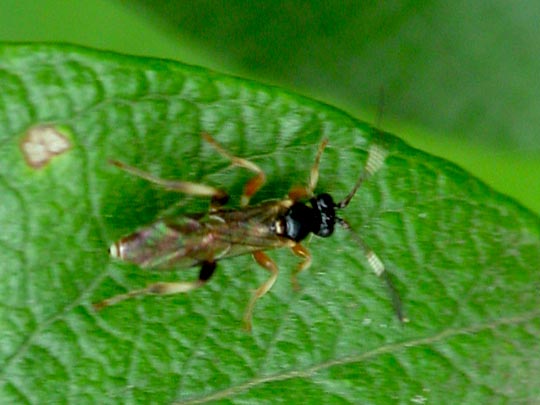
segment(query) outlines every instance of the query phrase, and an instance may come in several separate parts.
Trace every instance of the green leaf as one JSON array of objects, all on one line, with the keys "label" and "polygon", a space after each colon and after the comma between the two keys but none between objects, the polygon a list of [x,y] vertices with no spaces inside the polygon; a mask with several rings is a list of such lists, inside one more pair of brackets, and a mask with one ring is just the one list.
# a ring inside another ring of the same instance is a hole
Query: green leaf
[{"label": "green leaf", "polygon": [[[514,201],[495,192],[454,165],[414,149],[389,134],[382,133],[336,109],[284,91],[173,62],[129,57],[67,46],[7,45],[0,48],[0,257],[0,403],[195,403],[216,401],[226,403],[340,403],[441,402],[470,403],[533,401],[538,398],[540,313],[540,220]],[[381,169],[364,184],[343,215],[384,261],[399,292],[410,323],[402,325],[396,320],[385,284],[372,273],[352,236],[340,228],[331,239],[312,238],[306,244],[313,254],[313,265],[299,276],[301,291],[292,291],[288,276],[299,260],[285,249],[268,252],[283,272],[272,290],[256,304],[253,333],[241,330],[241,317],[251,292],[268,277],[248,255],[221,261],[217,273],[206,287],[185,295],[130,300],[96,313],[90,303],[160,280],[195,279],[198,269],[156,274],[108,258],[107,247],[121,236],[148,223],[178,201],[184,211],[204,208],[206,203],[161,190],[106,163],[112,157],[162,177],[205,182],[231,191],[234,206],[250,173],[233,167],[200,139],[205,130],[234,154],[251,159],[263,168],[269,180],[253,202],[284,195],[290,186],[306,182],[319,142],[326,137],[330,144],[323,154],[318,189],[341,199],[348,193],[365,164],[368,148],[376,143],[390,152]],[[36,156],[44,157],[44,164],[34,165]]]}]

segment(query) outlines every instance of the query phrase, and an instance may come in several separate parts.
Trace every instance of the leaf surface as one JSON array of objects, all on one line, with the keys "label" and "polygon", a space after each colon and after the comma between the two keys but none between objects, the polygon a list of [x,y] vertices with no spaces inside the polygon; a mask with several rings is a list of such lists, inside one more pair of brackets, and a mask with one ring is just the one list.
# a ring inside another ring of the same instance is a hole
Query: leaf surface
[{"label": "leaf surface", "polygon": [[[421,152],[329,106],[277,89],[164,60],[135,58],[67,46],[7,45],[0,48],[0,258],[0,403],[30,402],[111,403],[242,403],[311,402],[334,403],[443,402],[530,401],[539,397],[539,303],[540,223],[537,217],[510,199],[495,192],[454,165]],[[410,323],[402,325],[396,320],[385,285],[372,273],[353,238],[341,228],[329,239],[313,238],[306,243],[314,258],[311,268],[299,274],[300,292],[292,291],[288,276],[299,259],[284,249],[269,252],[282,271],[272,291],[257,303],[252,334],[242,331],[241,317],[252,290],[268,277],[247,255],[219,262],[218,272],[206,287],[183,296],[135,299],[94,313],[90,303],[157,281],[197,278],[197,268],[168,273],[152,273],[109,259],[106,248],[118,238],[146,224],[180,201],[179,212],[205,209],[206,203],[162,190],[106,163],[115,158],[165,178],[199,181],[230,190],[234,207],[249,173],[230,164],[201,140],[200,132],[209,132],[232,153],[252,160],[266,171],[268,181],[253,202],[283,196],[291,186],[306,183],[320,140],[329,138],[329,146],[323,155],[318,189],[344,199],[364,166],[370,146],[375,144],[389,151],[383,166],[364,184],[343,215],[385,263],[400,294]],[[33,167],[27,151],[50,158],[42,167]],[[29,136],[31,129],[45,135],[37,140]],[[60,151],[61,138],[70,147]]]}]

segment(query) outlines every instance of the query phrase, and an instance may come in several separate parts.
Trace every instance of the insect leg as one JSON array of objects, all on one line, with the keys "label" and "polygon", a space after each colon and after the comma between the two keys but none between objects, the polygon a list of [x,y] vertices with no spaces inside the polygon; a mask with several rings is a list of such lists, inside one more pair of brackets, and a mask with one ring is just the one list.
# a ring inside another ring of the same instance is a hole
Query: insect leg
[{"label": "insect leg", "polygon": [[278,276],[278,269],[276,265],[271,258],[267,256],[264,252],[260,251],[253,252],[253,256],[257,263],[271,273],[270,277],[255,291],[250,299],[243,318],[244,326],[247,331],[250,331],[252,327],[252,315],[255,303],[260,298],[268,292],[271,288],[275,282]]},{"label": "insect leg", "polygon": [[289,191],[288,195],[291,200],[296,201],[306,198],[312,197],[318,181],[320,160],[323,152],[328,143],[328,139],[325,138],[320,144],[317,153],[315,160],[310,173],[310,177],[307,186],[300,186],[294,187]]},{"label": "insect leg", "polygon": [[266,182],[266,177],[261,168],[251,161],[232,155],[220,145],[207,133],[202,133],[203,139],[207,142],[223,156],[228,159],[231,160],[233,165],[245,168],[257,174],[248,181],[244,187],[244,191],[241,200],[241,206],[247,206],[251,198],[262,186]]},{"label": "insect leg", "polygon": [[93,304],[94,310],[100,310],[106,307],[114,305],[119,302],[141,295],[169,295],[189,292],[202,286],[208,281],[213,274],[217,265],[215,261],[205,261],[202,265],[199,275],[199,277],[196,281],[186,282],[160,282],[148,285],[146,288],[134,290],[124,294],[120,294]]},{"label": "insect leg", "polygon": [[311,256],[309,252],[305,247],[298,243],[293,246],[291,250],[295,255],[300,257],[304,259],[298,265],[292,273],[291,278],[292,285],[295,290],[300,290],[299,284],[297,279],[297,275],[302,271],[306,269],[310,266],[312,261]]},{"label": "insect leg", "polygon": [[184,181],[170,180],[160,178],[149,173],[116,160],[110,160],[110,163],[130,174],[144,179],[159,186],[171,191],[183,193],[196,196],[211,197],[214,205],[222,205],[227,202],[229,197],[225,191],[203,184]]}]

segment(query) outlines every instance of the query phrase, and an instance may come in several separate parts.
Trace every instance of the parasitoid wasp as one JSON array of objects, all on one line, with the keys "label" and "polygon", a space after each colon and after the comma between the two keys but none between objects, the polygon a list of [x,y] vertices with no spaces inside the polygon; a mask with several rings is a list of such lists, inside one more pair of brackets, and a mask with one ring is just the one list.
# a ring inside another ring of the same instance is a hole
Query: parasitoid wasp
[{"label": "parasitoid wasp", "polygon": [[256,205],[249,206],[250,199],[265,184],[265,174],[255,163],[231,154],[208,134],[203,133],[202,138],[221,155],[231,161],[233,166],[242,167],[256,174],[245,184],[239,209],[224,208],[230,196],[224,191],[204,184],[162,179],[139,169],[117,161],[110,162],[126,172],[170,190],[196,196],[211,198],[209,211],[159,219],[112,244],[108,251],[113,258],[136,264],[142,268],[153,270],[167,270],[200,266],[199,278],[192,282],[157,282],[144,288],[117,295],[94,304],[94,308],[98,310],[139,295],[168,295],[188,292],[203,286],[212,276],[219,260],[250,253],[258,264],[270,273],[270,277],[254,292],[249,301],[243,319],[245,328],[251,331],[253,310],[256,302],[270,290],[278,276],[278,267],[264,251],[284,247],[290,248],[294,254],[302,259],[291,275],[293,287],[298,288],[297,274],[311,265],[311,254],[301,243],[310,233],[320,237],[332,236],[336,224],[350,231],[370,266],[377,276],[383,277],[390,291],[394,308],[400,321],[408,321],[403,315],[401,302],[381,260],[336,212],[347,207],[362,183],[383,165],[387,152],[382,146],[374,144],[370,147],[366,164],[349,194],[341,201],[336,203],[328,193],[313,194],[318,181],[320,158],[329,140],[325,139],[320,143],[310,174],[307,186],[293,187],[285,198],[264,201]]}]

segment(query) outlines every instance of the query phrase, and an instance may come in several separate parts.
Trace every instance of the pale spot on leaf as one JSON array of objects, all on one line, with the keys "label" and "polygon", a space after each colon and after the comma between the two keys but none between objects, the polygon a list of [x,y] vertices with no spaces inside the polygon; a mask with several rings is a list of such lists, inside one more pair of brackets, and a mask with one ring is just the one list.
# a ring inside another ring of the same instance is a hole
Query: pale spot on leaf
[{"label": "pale spot on leaf", "polygon": [[54,157],[60,155],[70,149],[71,145],[67,137],[54,125],[43,124],[32,127],[27,131],[20,145],[21,150],[28,165],[35,169],[39,169],[43,167]]}]

